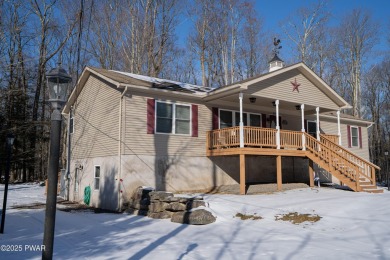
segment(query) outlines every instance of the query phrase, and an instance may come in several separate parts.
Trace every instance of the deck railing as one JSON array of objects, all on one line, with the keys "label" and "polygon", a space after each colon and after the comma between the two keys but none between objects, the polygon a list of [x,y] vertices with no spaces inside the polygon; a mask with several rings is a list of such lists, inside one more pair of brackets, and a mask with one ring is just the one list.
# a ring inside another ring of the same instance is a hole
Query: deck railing
[{"label": "deck railing", "polygon": [[358,156],[334,142],[330,139],[329,139],[325,136],[321,136],[321,142],[328,146],[331,150],[335,151],[348,161],[352,162],[358,166],[358,169],[362,176],[367,178],[371,180],[375,186],[375,169],[380,170],[380,168],[374,164]]},{"label": "deck railing", "polygon": [[[277,147],[276,139],[277,131],[276,129],[245,126],[244,127],[244,145],[248,147],[273,148]],[[209,150],[224,148],[230,148],[239,147],[240,143],[239,136],[239,127],[231,127],[227,128],[208,131],[207,134],[207,146]],[[280,147],[283,148],[299,149],[302,148],[302,132],[293,131],[285,130],[280,130]]]},{"label": "deck railing", "polygon": [[324,137],[329,140],[333,142],[334,143],[338,143],[339,137],[338,135],[322,134],[320,134],[320,137]]},{"label": "deck railing", "polygon": [[[280,149],[298,149],[307,150],[328,164],[330,168],[340,171],[345,176],[356,182],[356,190],[360,190],[359,181],[361,177],[368,179],[371,183],[375,185],[375,169],[380,169],[379,167],[343,148],[336,143],[338,136],[333,135],[320,135],[320,141],[306,133],[296,131],[280,130]],[[255,148],[277,148],[277,129],[244,126],[244,146]],[[230,148],[235,148],[240,146],[240,131],[238,126],[228,128],[213,130],[207,132],[207,150]],[[303,145],[303,139],[305,142]]]},{"label": "deck railing", "polygon": [[[207,132],[207,146],[209,150],[225,148],[232,148],[240,146],[239,131],[239,127],[230,127],[228,128],[212,130]],[[276,148],[276,134],[277,130],[268,128],[252,127],[244,126],[244,145],[252,147],[265,147]]]}]

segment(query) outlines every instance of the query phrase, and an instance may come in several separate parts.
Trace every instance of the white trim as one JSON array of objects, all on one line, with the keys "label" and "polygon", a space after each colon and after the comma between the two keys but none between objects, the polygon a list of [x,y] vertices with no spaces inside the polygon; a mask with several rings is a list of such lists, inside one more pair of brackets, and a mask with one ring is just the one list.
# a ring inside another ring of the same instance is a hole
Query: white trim
[{"label": "white trim", "polygon": [[305,132],[304,115],[304,111],[305,105],[303,104],[301,104],[301,120],[302,130],[301,128],[302,136],[302,150],[306,150],[306,143]]},{"label": "white trim", "polygon": [[320,108],[318,107],[316,107],[316,137],[319,142],[320,140],[320,127],[319,112]]},{"label": "white trim", "polygon": [[340,117],[340,112],[338,109],[337,113],[337,117],[338,133],[338,142],[341,147],[342,144],[341,136],[341,132]]},{"label": "white trim", "polygon": [[[154,121],[155,119],[154,126],[155,126],[154,133],[157,134],[177,135],[182,136],[192,136],[192,104],[183,103],[179,103],[170,101],[160,100],[155,100],[155,109],[154,114],[155,112]],[[158,132],[157,129],[157,103],[172,104],[172,132],[170,133]],[[182,134],[176,133],[176,123],[175,125],[176,119],[176,105],[189,107],[190,111],[189,126],[189,134]]]},{"label": "white trim", "polygon": [[280,133],[279,116],[279,100],[277,100],[275,101],[276,109],[276,128],[277,132],[276,139],[277,149],[280,149]]},{"label": "white trim", "polygon": [[239,97],[240,115],[239,130],[240,134],[239,138],[240,144],[240,148],[243,148],[244,146],[244,138],[243,121],[243,93],[241,92],[239,93]]}]

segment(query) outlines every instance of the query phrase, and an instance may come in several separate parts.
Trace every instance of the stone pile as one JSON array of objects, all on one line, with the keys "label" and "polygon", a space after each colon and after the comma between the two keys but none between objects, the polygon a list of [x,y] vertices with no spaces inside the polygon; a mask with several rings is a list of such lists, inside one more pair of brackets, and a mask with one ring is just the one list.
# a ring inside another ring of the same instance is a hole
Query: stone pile
[{"label": "stone pile", "polygon": [[172,192],[154,191],[153,189],[141,187],[137,189],[129,203],[129,208],[126,212],[131,214],[148,216],[148,217],[156,219],[171,219],[172,222],[185,224],[202,225],[213,223],[216,219],[212,214],[212,213],[203,208],[207,206],[202,197],[175,197]]}]

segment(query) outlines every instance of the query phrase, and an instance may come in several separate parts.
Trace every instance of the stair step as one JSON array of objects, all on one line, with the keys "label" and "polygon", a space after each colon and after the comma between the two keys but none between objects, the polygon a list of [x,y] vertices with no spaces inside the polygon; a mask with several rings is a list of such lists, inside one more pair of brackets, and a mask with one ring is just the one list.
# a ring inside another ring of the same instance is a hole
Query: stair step
[{"label": "stair step", "polygon": [[369,181],[363,181],[359,180],[359,182],[360,186],[369,185],[371,185],[371,182]]},{"label": "stair step", "polygon": [[370,193],[383,193],[383,191],[384,190],[375,188],[373,189],[363,189],[362,191]]},{"label": "stair step", "polygon": [[376,189],[377,187],[376,186],[371,184],[365,185],[364,184],[359,186],[362,187],[364,189]]}]

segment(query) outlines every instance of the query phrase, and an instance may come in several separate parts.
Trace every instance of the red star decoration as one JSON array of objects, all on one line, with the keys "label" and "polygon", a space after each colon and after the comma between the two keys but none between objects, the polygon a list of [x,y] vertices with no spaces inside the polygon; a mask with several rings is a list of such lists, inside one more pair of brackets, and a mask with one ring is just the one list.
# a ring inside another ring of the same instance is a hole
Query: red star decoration
[{"label": "red star decoration", "polygon": [[293,93],[296,89],[299,94],[299,90],[298,87],[302,84],[297,83],[296,77],[294,82],[291,82],[291,83],[293,86]]}]

